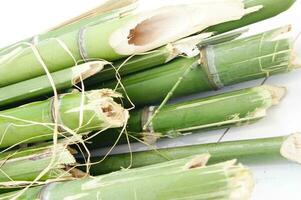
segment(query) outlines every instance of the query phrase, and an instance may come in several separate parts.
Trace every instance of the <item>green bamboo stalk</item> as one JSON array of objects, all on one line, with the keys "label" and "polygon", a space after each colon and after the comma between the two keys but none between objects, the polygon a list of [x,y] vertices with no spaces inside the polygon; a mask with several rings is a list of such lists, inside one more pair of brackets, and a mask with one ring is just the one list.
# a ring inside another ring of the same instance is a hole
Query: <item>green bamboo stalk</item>
[{"label": "green bamboo stalk", "polygon": [[[28,80],[0,88],[0,108],[6,107],[13,104],[15,108],[17,103],[21,103],[27,100],[40,97],[45,95],[53,96],[53,89],[46,74],[39,77]],[[57,90],[60,91],[71,88],[77,84],[79,84],[84,80],[96,74],[102,70],[106,62],[100,61],[93,61],[70,68],[52,73],[51,76],[55,84]]]},{"label": "green bamboo stalk", "polygon": [[[259,87],[249,88],[208,97],[172,104],[167,104],[161,108],[159,112],[155,115],[158,107],[152,106],[130,112],[130,118],[128,122],[127,131],[130,136],[142,139],[147,143],[154,143],[158,139],[165,137],[172,138],[193,133],[197,131],[205,131],[215,129],[219,129],[249,124],[257,121],[266,116],[267,110],[272,106],[278,104],[286,92],[286,88],[265,85]],[[89,146],[90,150],[113,145],[121,133],[119,129],[111,129],[105,134],[100,134],[91,139]],[[119,138],[119,144],[124,144],[128,142],[125,136]]]},{"label": "green bamboo stalk", "polygon": [[[58,124],[60,133],[70,135],[70,129],[77,133],[85,133],[94,130],[101,130],[107,128],[114,128],[123,126],[126,122],[127,118],[127,111],[123,109],[120,105],[114,102],[112,98],[121,97],[117,94],[110,90],[97,90],[83,93],[72,93],[60,95],[58,108],[59,112],[59,120]],[[48,99],[48,100],[27,104],[20,107],[2,111],[0,113],[0,147],[7,147],[11,145],[16,145],[20,143],[27,143],[47,140],[53,138],[54,126],[54,108],[53,99]]]},{"label": "green bamboo stalk", "polygon": [[[297,133],[289,136],[285,136],[268,138],[253,139],[249,140],[233,141],[216,143],[202,144],[178,147],[166,148],[135,152],[111,155],[99,163],[91,166],[90,171],[92,175],[98,175],[120,170],[120,169],[129,167],[136,168],[177,159],[187,157],[198,154],[207,153],[211,154],[210,164],[221,162],[232,159],[237,159],[244,164],[251,163],[267,162],[268,160],[279,159],[286,159],[297,162],[301,164],[301,149],[298,145],[301,141],[301,134]],[[96,162],[101,159],[101,156],[97,156],[94,154],[95,157],[91,160]]]},{"label": "green bamboo stalk", "polygon": [[[203,200],[207,199],[218,200],[232,200],[238,198],[242,200],[249,198],[253,187],[253,181],[250,171],[243,166],[234,162],[236,161],[231,161],[209,166],[205,166],[208,159],[208,155],[202,155],[150,166],[138,169],[122,171],[89,179],[80,180],[60,183],[52,183],[43,187],[38,187],[27,190],[23,194],[19,194],[19,198],[24,199],[33,199],[46,197],[54,200],[75,198],[88,199],[99,199],[108,200],[121,198],[125,200],[129,199],[150,200],[168,200],[177,198],[180,199],[194,199]],[[0,199],[8,199],[17,194],[17,192],[0,195]]]},{"label": "green bamboo stalk", "polygon": [[[244,15],[255,12],[255,13],[263,7],[260,4],[254,7],[246,8],[243,2],[239,0],[225,0],[215,2],[208,4],[200,3],[173,6],[143,13],[130,15],[120,19],[115,19],[89,26],[84,26],[78,30],[73,31],[48,40],[40,41],[36,38],[33,42],[37,52],[32,51],[34,47],[21,43],[3,51],[7,52],[1,55],[0,74],[6,74],[0,77],[0,87],[33,78],[44,74],[44,70],[41,66],[41,61],[37,59],[38,53],[51,73],[60,70],[73,66],[74,60],[79,61],[93,59],[104,59],[110,61],[116,60],[134,54],[145,52],[156,48],[203,30],[211,26],[222,23],[241,19]],[[12,73],[17,70],[19,73]],[[198,19],[192,21],[191,18]],[[265,8],[269,11],[269,7]]]},{"label": "green bamboo stalk", "polygon": [[[253,122],[265,117],[267,109],[273,105],[277,105],[285,93],[285,89],[278,87],[265,85],[258,87],[239,90],[205,98],[197,99],[180,103],[165,105],[156,116],[151,118],[157,108],[152,106],[144,109],[132,112],[131,117],[128,122],[128,129],[129,133],[137,137],[143,138],[147,141],[163,137],[176,137],[185,134],[191,133],[197,130],[204,130],[228,127],[246,124]],[[151,119],[150,123],[146,126],[145,125],[149,120]]]},{"label": "green bamboo stalk", "polygon": [[[205,47],[201,44],[201,56],[190,58],[180,58],[161,66],[138,73],[126,76],[122,78],[122,82],[127,94],[133,103],[137,106],[142,106],[157,103],[163,100],[180,78],[181,83],[172,94],[173,98],[187,95],[199,92],[219,89],[226,86],[242,82],[274,75],[290,71],[295,67],[292,62],[292,55],[293,55],[291,31],[289,26],[287,26],[252,36],[219,44],[211,45]],[[109,81],[104,84],[95,85],[93,88],[116,88],[117,81]],[[120,85],[116,91],[122,92]],[[147,91],[151,95],[145,95],[145,91]]]},{"label": "green bamboo stalk", "polygon": [[3,153],[0,156],[0,189],[4,190],[16,188],[21,188],[31,184],[51,163],[52,159],[54,159],[53,163],[50,167],[48,172],[40,179],[36,180],[36,184],[40,184],[48,180],[69,180],[78,177],[82,177],[85,173],[73,168],[76,164],[76,161],[72,154],[73,150],[66,146],[74,142],[69,140],[59,141],[59,143],[55,146],[47,143],[42,145],[20,149],[19,150]]}]

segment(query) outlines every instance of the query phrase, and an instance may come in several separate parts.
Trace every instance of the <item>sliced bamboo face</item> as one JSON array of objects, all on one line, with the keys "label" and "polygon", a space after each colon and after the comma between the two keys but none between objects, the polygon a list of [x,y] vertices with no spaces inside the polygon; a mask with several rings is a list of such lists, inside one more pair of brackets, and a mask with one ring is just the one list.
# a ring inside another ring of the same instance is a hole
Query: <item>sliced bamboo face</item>
[{"label": "sliced bamboo face", "polygon": [[[177,198],[188,199],[226,199],[233,200],[238,198],[243,199],[249,199],[253,186],[253,181],[250,171],[243,166],[235,163],[235,161],[231,161],[209,166],[205,166],[208,159],[208,155],[202,155],[189,158],[167,162],[138,169],[126,170],[94,178],[60,183],[52,183],[43,187],[32,188],[23,193],[20,198],[34,199],[39,196],[40,198],[47,197],[54,200],[59,199],[66,199],[75,197],[85,199],[91,199],[100,198],[104,200],[119,199],[119,198],[132,200],[132,199],[157,200],[169,200]],[[0,196],[0,198],[6,199],[18,193],[8,193]]]},{"label": "sliced bamboo face", "polygon": [[[97,91],[91,91],[83,93],[72,93],[61,95],[60,94],[58,107],[59,117],[58,124],[60,133],[59,138],[63,135],[70,135],[78,133],[84,133],[93,130],[100,130],[110,128],[122,127],[126,123],[128,116],[127,111],[123,109],[120,105],[114,102],[112,98],[121,97],[117,94],[110,90],[99,90]],[[11,145],[17,145],[21,143],[27,143],[47,140],[52,139],[55,125],[54,116],[54,104],[52,99],[33,103],[0,112],[0,134],[1,138],[0,147],[7,147]]]}]

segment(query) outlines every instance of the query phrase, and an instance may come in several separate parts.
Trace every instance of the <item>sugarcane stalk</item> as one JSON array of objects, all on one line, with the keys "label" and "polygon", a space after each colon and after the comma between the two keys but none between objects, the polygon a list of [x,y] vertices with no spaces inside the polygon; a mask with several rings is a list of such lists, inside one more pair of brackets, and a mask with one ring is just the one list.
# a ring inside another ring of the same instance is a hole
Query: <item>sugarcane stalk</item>
[{"label": "sugarcane stalk", "polygon": [[[134,54],[145,52],[159,47],[203,30],[211,26],[229,21],[238,20],[247,14],[259,11],[262,7],[261,5],[245,9],[242,0],[221,0],[204,4],[203,2],[191,4],[187,4],[162,8],[152,11],[130,15],[120,19],[116,19],[88,26],[84,26],[78,30],[73,31],[51,39],[40,41],[35,40],[33,44],[21,43],[4,50],[6,53],[1,55],[0,60],[0,74],[6,74],[0,77],[0,87],[36,77],[45,74],[37,54],[42,57],[45,64],[48,68],[50,72],[61,70],[70,67],[74,65],[74,60],[78,61],[94,59],[104,59],[110,61],[116,60]],[[20,73],[11,73],[16,70]],[[197,19],[192,21],[191,18]]]},{"label": "sugarcane stalk", "polygon": [[[120,105],[114,102],[113,98],[120,97],[120,95],[110,90],[97,90],[83,93],[72,93],[60,95],[58,108],[59,114],[59,130],[62,135],[71,135],[77,133],[86,133],[93,130],[100,130],[110,128],[122,127],[127,122],[127,111],[123,109]],[[53,113],[55,108],[51,97],[50,99],[43,101],[27,104],[20,107],[2,111],[0,113],[0,147],[6,147],[23,143],[28,143],[47,140],[53,138],[53,130],[55,126]],[[75,133],[70,133],[71,130]]]},{"label": "sugarcane stalk", "polygon": [[[133,168],[141,167],[154,164],[182,158],[203,153],[208,153],[211,155],[210,164],[212,164],[236,158],[241,162],[245,164],[250,163],[257,163],[266,162],[269,160],[280,159],[287,159],[301,164],[301,133],[297,133],[287,136],[283,136],[277,137],[246,140],[224,142],[194,145],[168,148],[146,150],[128,153],[123,153],[111,155],[107,157],[103,161],[91,166],[90,171],[92,175],[98,175],[120,170],[129,166]],[[93,155],[92,163],[100,160],[102,156],[92,153]]]},{"label": "sugarcane stalk", "polygon": [[[4,87],[0,88],[0,108],[5,108],[10,105],[14,105],[15,108],[17,103],[23,103],[24,101],[48,95],[49,96],[53,96],[53,89],[48,79],[47,75],[42,76],[31,79]],[[86,63],[74,67],[52,73],[51,76],[53,80],[58,91],[63,91],[66,89],[74,87],[77,84],[81,84],[81,82],[90,77],[100,72],[103,68],[106,62],[100,61],[94,61]]]},{"label": "sugarcane stalk", "polygon": [[[173,92],[172,97],[174,98],[200,92],[219,89],[226,86],[255,79],[262,78],[290,71],[295,67],[292,61],[292,56],[294,52],[292,45],[291,29],[290,26],[280,28],[244,38],[208,46],[199,45],[201,51],[200,55],[192,58],[178,58],[173,61],[161,66],[138,73],[123,77],[121,81],[125,89],[126,93],[137,107],[161,102],[171,90],[178,81],[182,79],[181,83]],[[116,88],[117,81],[109,81],[103,84],[96,85],[91,88]],[[116,91],[123,92],[122,88],[119,86]],[[190,67],[190,72],[184,76],[183,75]],[[144,95],[146,91],[153,95]]]},{"label": "sugarcane stalk", "polygon": [[76,153],[74,150],[68,147],[69,144],[72,144],[76,141],[72,141],[72,138],[67,140],[59,141],[59,143],[55,145],[48,143],[32,147],[25,148],[3,153],[0,156],[0,190],[6,190],[16,188],[21,188],[31,184],[38,176],[46,168],[51,164],[51,160],[54,159],[53,163],[50,167],[48,172],[40,179],[36,181],[35,185],[39,185],[46,181],[55,180],[68,180],[85,176],[86,174],[77,169],[74,168],[76,161],[72,154]]},{"label": "sugarcane stalk", "polygon": [[[46,197],[54,200],[59,199],[81,198],[82,199],[120,199],[120,197],[125,200],[129,199],[154,200],[168,200],[177,198],[186,199],[194,199],[205,200],[209,199],[230,200],[239,199],[244,200],[250,197],[253,186],[253,182],[251,174],[249,170],[240,164],[236,164],[235,160],[209,166],[205,166],[208,159],[208,155],[204,155],[183,159],[131,170],[127,170],[114,173],[93,178],[59,183],[52,183],[43,187],[38,187],[30,189],[18,196],[22,199],[33,199]],[[1,195],[0,198],[5,199],[18,195],[18,192]]]}]

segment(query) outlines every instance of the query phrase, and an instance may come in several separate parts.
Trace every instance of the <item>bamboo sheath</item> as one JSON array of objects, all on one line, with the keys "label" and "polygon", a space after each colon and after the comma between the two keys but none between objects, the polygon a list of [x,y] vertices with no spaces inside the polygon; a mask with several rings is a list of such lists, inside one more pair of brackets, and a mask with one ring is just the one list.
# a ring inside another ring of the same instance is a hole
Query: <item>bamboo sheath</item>
[{"label": "bamboo sheath", "polygon": [[[52,183],[41,187],[32,188],[19,195],[19,199],[25,199],[48,198],[53,200],[78,198],[83,199],[121,199],[158,200],[169,200],[177,198],[186,199],[194,199],[205,200],[210,199],[215,200],[235,200],[238,196],[242,200],[249,198],[253,187],[253,181],[250,171],[243,166],[234,162],[236,161],[230,161],[214,165],[205,166],[209,156],[207,155],[201,155],[168,162],[131,170],[126,170],[93,178],[73,181]],[[17,192],[0,195],[0,199],[8,199],[19,194]]]},{"label": "bamboo sheath", "polygon": [[[120,105],[114,102],[112,98],[121,97],[117,94],[110,90],[99,90],[82,93],[72,93],[60,95],[58,108],[59,112],[59,122],[58,124],[60,133],[63,134],[70,135],[70,129],[76,133],[85,133],[92,130],[100,130],[110,128],[122,127],[127,122],[127,111],[123,109]],[[5,110],[0,112],[0,139],[1,137],[0,147],[7,147],[13,145],[17,145],[21,143],[28,143],[52,139],[54,130],[54,107],[53,98],[47,100],[28,104],[13,109]]]},{"label": "bamboo sheath", "polygon": [[[178,97],[204,91],[220,89],[225,86],[251,80],[270,76],[281,73],[287,72],[293,69],[292,58],[293,53],[292,44],[292,39],[290,35],[290,27],[287,26],[252,36],[219,44],[202,47],[200,55],[192,58],[178,58],[173,61],[161,66],[138,73],[129,75],[122,78],[122,82],[127,94],[136,107],[157,103],[163,100],[177,82],[181,79],[181,81],[177,88],[172,93],[172,97]],[[103,84],[96,84],[93,88],[116,88],[117,81],[110,81]],[[120,85],[116,90],[122,92]],[[145,95],[145,91],[147,91],[151,95]]]},{"label": "bamboo sheath", "polygon": [[[211,164],[232,159],[237,159],[244,164],[249,163],[260,163],[275,159],[288,159],[297,162],[301,164],[301,149],[298,145],[301,141],[301,134],[297,133],[289,136],[285,136],[236,141],[204,144],[158,149],[129,153],[124,153],[111,155],[101,162],[91,166],[90,171],[92,175],[98,175],[120,170],[122,168],[126,168],[130,166],[133,168],[140,167],[182,158],[194,155],[196,154],[209,153],[211,156],[210,162]],[[97,161],[101,159],[99,155],[91,160]]]},{"label": "bamboo sheath", "polygon": [[[111,61],[134,54],[148,51],[203,30],[211,26],[225,22],[237,20],[250,13],[255,13],[262,9],[262,5],[255,2],[256,6],[246,8],[243,2],[239,0],[225,0],[206,4],[201,2],[191,5],[188,4],[160,9],[144,13],[129,15],[123,18],[110,20],[105,22],[88,26],[83,26],[79,29],[56,37],[40,41],[36,37],[32,42],[34,46],[30,44],[20,43],[3,50],[0,59],[0,74],[6,74],[0,77],[0,85],[1,87],[36,77],[45,74],[37,54],[42,58],[49,71],[53,72],[74,66],[74,59],[77,61],[95,59],[103,59]],[[187,24],[186,17],[195,17],[195,23]],[[168,25],[174,25],[180,30],[174,30],[171,33]],[[273,7],[269,8],[267,6],[264,11],[271,14],[269,10],[276,9],[270,4],[265,4]],[[288,8],[293,2],[289,1],[283,7]],[[213,8],[217,12],[210,12]],[[19,73],[12,73],[17,70]]]}]

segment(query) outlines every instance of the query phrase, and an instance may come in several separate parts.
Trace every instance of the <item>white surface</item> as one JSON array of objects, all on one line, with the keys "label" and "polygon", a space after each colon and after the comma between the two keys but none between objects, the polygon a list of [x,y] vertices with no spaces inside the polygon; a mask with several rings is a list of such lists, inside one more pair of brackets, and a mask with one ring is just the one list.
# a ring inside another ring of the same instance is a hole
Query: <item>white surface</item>
[{"label": "white surface", "polygon": [[[192,135],[173,140],[165,140],[160,142],[157,146],[166,146],[185,145],[195,143],[204,143],[222,141],[235,140],[283,135],[286,135],[294,132],[301,131],[301,79],[301,70],[268,79],[267,83],[286,86],[288,90],[288,94],[282,103],[268,112],[268,117],[256,124],[238,128],[231,128],[227,134],[221,138],[225,130],[213,131],[206,133]],[[1,1],[0,12],[1,25],[0,38],[0,47],[4,46],[44,31],[65,20],[99,4],[102,1],[96,0],[75,1],[69,0],[51,0],[46,1],[30,0],[23,1],[17,0]],[[262,163],[262,165],[249,165],[254,174],[256,185],[252,199],[256,200],[279,199],[300,200],[301,188],[301,166],[287,162],[279,162],[277,163]],[[283,25],[291,23],[296,33],[301,32],[301,3],[299,0],[290,10],[272,19],[264,21],[252,26],[252,32],[259,32]],[[236,89],[240,87],[247,87],[261,84],[261,80],[244,83],[234,87],[230,87],[220,92]],[[301,56],[301,37],[297,45],[298,52]],[[151,0],[152,4],[159,1],[162,5],[162,0]],[[209,92],[200,96],[213,94]]]}]

